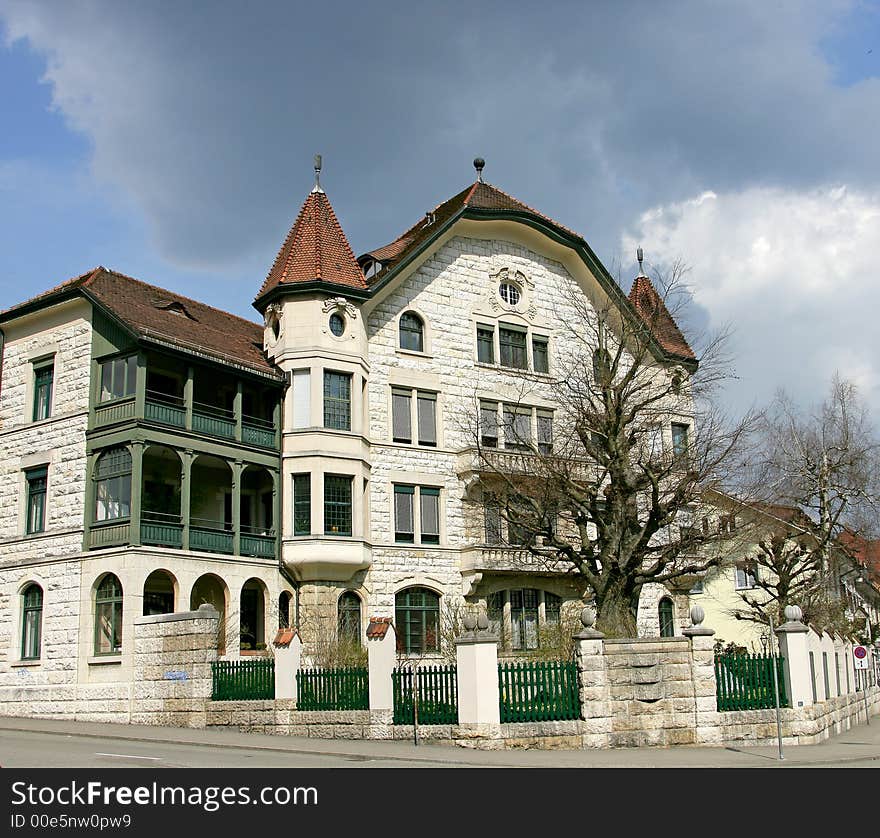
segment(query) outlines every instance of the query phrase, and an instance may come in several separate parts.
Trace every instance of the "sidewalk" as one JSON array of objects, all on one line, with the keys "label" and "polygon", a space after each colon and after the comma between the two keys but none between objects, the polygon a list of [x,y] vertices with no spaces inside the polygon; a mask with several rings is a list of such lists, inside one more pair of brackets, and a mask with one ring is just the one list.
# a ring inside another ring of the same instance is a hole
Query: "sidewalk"
[{"label": "sidewalk", "polygon": [[869,726],[863,722],[849,731],[815,745],[785,746],[783,761],[779,762],[777,747],[691,747],[590,750],[529,750],[483,751],[426,743],[415,747],[411,742],[372,740],[344,740],[278,736],[214,729],[207,730],[7,717],[0,717],[0,729],[135,741],[155,742],[307,754],[337,755],[368,760],[380,758],[386,760],[402,759],[476,767],[632,768],[761,767],[814,767],[872,762],[880,769],[880,717],[874,716]]}]

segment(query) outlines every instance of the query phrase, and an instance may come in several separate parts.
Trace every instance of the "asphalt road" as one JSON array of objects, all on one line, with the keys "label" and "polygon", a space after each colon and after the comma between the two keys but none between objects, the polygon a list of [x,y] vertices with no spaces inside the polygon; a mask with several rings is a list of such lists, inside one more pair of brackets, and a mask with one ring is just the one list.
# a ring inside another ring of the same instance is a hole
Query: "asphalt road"
[{"label": "asphalt road", "polygon": [[880,767],[880,716],[817,745],[785,746],[785,761],[779,762],[776,747],[686,747],[598,750],[555,750],[481,751],[425,743],[415,748],[411,742],[330,740],[241,733],[235,730],[200,730],[0,717],[0,765],[4,768],[230,768],[235,767],[290,768],[462,767],[637,768],[755,767],[776,768],[799,767]]}]

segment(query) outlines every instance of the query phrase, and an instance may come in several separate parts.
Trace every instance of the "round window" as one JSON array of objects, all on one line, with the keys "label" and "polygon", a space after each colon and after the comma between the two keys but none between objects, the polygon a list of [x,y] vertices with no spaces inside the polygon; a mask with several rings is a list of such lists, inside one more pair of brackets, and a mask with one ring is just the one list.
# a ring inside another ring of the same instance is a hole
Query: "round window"
[{"label": "round window", "polygon": [[504,302],[513,305],[518,304],[521,295],[518,287],[511,283],[504,282],[500,284],[499,291],[500,295]]},{"label": "round window", "polygon": [[329,324],[332,334],[338,337],[343,335],[345,328],[345,320],[343,316],[335,312],[329,319]]}]

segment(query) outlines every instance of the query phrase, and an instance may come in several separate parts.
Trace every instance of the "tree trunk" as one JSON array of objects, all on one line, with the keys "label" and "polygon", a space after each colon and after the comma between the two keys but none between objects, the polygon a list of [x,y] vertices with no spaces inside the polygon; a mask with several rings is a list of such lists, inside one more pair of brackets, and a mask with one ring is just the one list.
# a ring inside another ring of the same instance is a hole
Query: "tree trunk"
[{"label": "tree trunk", "polygon": [[611,580],[601,592],[597,590],[595,602],[597,610],[596,628],[610,638],[637,638],[637,611],[638,595],[626,591],[622,580]]}]

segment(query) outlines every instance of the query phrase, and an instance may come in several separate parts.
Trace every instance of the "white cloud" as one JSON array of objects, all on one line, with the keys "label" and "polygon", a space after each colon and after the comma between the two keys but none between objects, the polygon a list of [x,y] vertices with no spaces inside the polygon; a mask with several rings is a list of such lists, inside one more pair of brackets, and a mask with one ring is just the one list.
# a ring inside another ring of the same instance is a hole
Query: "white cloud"
[{"label": "white cloud", "polygon": [[739,381],[730,389],[730,402],[741,408],[755,399],[763,403],[781,385],[806,404],[822,399],[834,370],[854,380],[875,410],[880,409],[880,332],[876,325],[880,291],[876,275],[880,242],[880,193],[835,185],[803,191],[756,187],[734,192],[705,192],[696,198],[649,209],[623,238],[623,252],[633,253],[637,244],[644,246],[647,262],[661,266],[680,256],[693,267],[689,279],[696,303],[707,311],[712,327],[733,324]]}]

